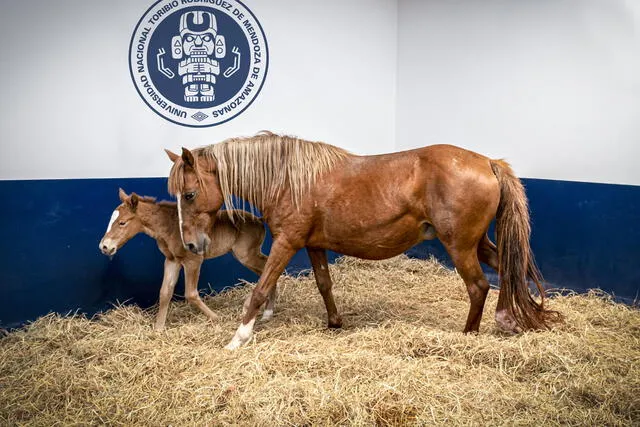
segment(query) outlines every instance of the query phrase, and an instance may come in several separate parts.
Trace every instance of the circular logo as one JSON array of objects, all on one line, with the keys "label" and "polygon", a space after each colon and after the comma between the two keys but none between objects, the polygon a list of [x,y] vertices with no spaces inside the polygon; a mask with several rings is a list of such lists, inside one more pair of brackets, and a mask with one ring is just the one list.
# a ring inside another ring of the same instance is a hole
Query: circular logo
[{"label": "circular logo", "polygon": [[258,96],[266,77],[268,66],[268,47],[262,27],[251,11],[239,0],[159,0],[149,8],[139,21],[132,35],[129,52],[129,68],[136,89],[147,105],[164,118],[180,125],[195,127],[205,127],[218,125],[232,119],[246,109]]}]

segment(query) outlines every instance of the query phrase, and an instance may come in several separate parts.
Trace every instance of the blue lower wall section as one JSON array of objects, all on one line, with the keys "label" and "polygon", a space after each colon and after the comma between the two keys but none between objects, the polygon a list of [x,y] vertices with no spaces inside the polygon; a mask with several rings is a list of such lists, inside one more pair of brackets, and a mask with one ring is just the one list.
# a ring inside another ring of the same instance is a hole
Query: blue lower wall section
[{"label": "blue lower wall section", "polygon": [[[4,201],[0,215],[0,267],[2,282],[0,286],[0,327],[15,327],[51,311],[64,312],[79,310],[90,314],[108,307],[115,301],[129,301],[147,307],[156,302],[161,281],[163,257],[151,238],[141,235],[130,241],[111,261],[99,252],[98,243],[104,232],[112,211],[119,204],[117,188],[167,199],[166,180],[162,178],[144,179],[99,179],[75,180],[0,181],[0,200]],[[576,289],[601,288],[628,302],[636,301],[640,287],[640,187],[529,179],[524,179],[532,211],[533,240],[532,245],[539,265],[550,286]],[[219,290],[242,279],[253,281],[256,276],[236,262],[230,254],[204,263],[199,287]],[[439,242],[429,242],[411,249],[410,255],[424,257],[432,254],[446,261],[448,257]],[[288,271],[310,268],[305,252],[299,252],[291,262]],[[270,242],[268,237],[263,250],[268,253]],[[175,292],[183,293],[182,279]]]}]

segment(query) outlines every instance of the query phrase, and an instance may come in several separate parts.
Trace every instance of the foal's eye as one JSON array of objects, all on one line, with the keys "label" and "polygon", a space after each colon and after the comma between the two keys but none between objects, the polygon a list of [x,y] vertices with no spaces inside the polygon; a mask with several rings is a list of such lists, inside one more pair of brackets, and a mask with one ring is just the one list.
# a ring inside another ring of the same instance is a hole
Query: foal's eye
[{"label": "foal's eye", "polygon": [[127,222],[125,221],[120,221],[119,224],[121,226],[125,226]]},{"label": "foal's eye", "polygon": [[196,192],[187,192],[189,193],[185,193],[184,196],[185,200],[190,201],[194,199],[196,195]]}]

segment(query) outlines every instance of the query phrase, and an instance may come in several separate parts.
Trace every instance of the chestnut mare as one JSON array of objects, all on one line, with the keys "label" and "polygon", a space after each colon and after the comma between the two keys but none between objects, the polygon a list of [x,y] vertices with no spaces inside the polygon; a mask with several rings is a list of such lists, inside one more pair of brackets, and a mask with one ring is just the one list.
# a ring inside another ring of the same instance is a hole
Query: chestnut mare
[{"label": "chestnut mare", "polygon": [[[128,196],[121,188],[118,194],[122,203],[114,210],[106,232],[98,246],[104,255],[113,256],[118,249],[139,233],[145,233],[156,240],[158,247],[165,257],[164,274],[159,299],[159,308],[154,326],[155,330],[163,330],[167,316],[168,308],[181,268],[185,270],[185,296],[188,302],[197,307],[213,321],[218,317],[201,299],[197,288],[202,260],[218,257],[231,251],[235,258],[246,267],[259,275],[262,273],[267,257],[260,251],[265,235],[265,229],[262,221],[246,211],[234,212],[234,215],[242,219],[234,224],[223,211],[219,212],[216,228],[208,233],[211,243],[201,255],[191,253],[185,249],[181,240],[177,207],[175,202],[162,202],[156,203],[154,198],[138,196],[135,192]],[[275,286],[269,295],[267,306],[263,314],[263,321],[272,317],[275,299]]]},{"label": "chestnut mare", "polygon": [[[507,163],[450,145],[436,145],[408,151],[372,156],[357,156],[332,145],[264,132],[253,137],[232,139],[190,151],[184,148],[181,156],[169,154],[174,162],[168,182],[170,194],[176,195],[182,218],[183,243],[193,252],[202,253],[209,240],[206,233],[222,204],[233,207],[232,195],[246,200],[261,211],[274,237],[272,249],[238,330],[226,349],[236,349],[251,338],[256,315],[290,259],[299,249],[306,248],[328,313],[328,327],[340,328],[342,321],[334,302],[326,255],[326,249],[365,259],[384,259],[400,254],[421,241],[437,238],[443,243],[468,290],[471,305],[463,332],[478,332],[489,285],[479,263],[483,262],[499,272],[501,284],[495,319],[502,329],[512,332],[547,328],[561,319],[561,314],[545,309],[541,275],[536,266],[529,244],[530,230],[528,206],[524,188]],[[488,238],[487,231],[494,216],[496,220],[497,248]],[[535,283],[543,299],[538,303],[529,292],[527,278]]]}]

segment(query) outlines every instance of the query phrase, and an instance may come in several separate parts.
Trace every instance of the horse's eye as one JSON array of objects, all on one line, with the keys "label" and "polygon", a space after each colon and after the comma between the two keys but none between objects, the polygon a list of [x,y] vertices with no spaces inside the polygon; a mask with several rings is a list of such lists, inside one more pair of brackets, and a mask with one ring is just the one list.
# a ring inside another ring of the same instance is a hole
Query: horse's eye
[{"label": "horse's eye", "polygon": [[195,192],[184,193],[186,194],[184,196],[185,200],[190,201],[194,199],[196,195],[196,192]]},{"label": "horse's eye", "polygon": [[127,222],[125,221],[121,221],[120,220],[119,225],[122,226],[126,225]]}]

